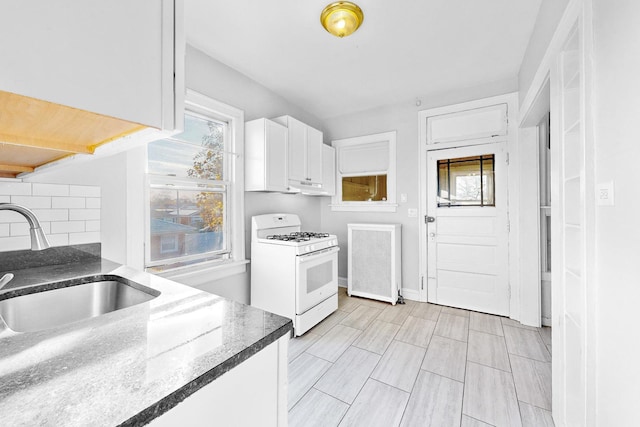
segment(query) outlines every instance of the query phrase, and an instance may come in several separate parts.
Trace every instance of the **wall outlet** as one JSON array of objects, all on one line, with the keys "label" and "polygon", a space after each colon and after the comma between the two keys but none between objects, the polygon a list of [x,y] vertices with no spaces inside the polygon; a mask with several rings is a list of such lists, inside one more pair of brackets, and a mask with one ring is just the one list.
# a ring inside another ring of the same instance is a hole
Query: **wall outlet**
[{"label": "wall outlet", "polygon": [[407,198],[407,194],[405,193],[401,193],[400,198],[401,203],[406,203],[408,199]]},{"label": "wall outlet", "polygon": [[414,208],[411,208],[407,210],[409,219],[410,218],[417,218],[418,212],[418,210]]},{"label": "wall outlet", "polygon": [[614,185],[613,181],[609,181],[611,182],[601,183],[596,186],[596,202],[598,206],[614,206]]}]

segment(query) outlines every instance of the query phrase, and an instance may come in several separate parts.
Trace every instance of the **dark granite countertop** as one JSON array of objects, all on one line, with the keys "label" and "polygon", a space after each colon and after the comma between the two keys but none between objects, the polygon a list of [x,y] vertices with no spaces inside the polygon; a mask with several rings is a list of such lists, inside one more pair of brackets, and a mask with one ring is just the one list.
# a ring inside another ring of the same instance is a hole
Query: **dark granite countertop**
[{"label": "dark granite countertop", "polygon": [[115,275],[159,291],[161,295],[148,302],[68,325],[35,332],[19,333],[12,332],[0,317],[0,424],[8,426],[37,425],[68,426],[126,426],[143,425],[175,406],[188,396],[291,331],[293,323],[288,319],[208,293],[98,258],[69,264],[38,267],[14,271],[15,278],[0,294],[0,300],[36,289],[43,290],[51,287],[48,283],[65,280],[67,286],[75,284],[71,278],[86,276]]}]

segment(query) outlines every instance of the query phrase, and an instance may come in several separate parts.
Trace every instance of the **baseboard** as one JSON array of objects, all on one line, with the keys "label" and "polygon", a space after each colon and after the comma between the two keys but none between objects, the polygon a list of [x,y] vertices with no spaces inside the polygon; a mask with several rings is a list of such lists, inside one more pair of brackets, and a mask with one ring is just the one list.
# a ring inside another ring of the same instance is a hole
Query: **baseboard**
[{"label": "baseboard", "polygon": [[[420,292],[417,290],[402,288],[402,296],[406,299],[420,302]],[[344,277],[338,277],[338,286],[344,288],[348,288],[348,279]]]},{"label": "baseboard", "polygon": [[420,301],[420,292],[417,290],[402,288],[402,296],[406,299],[414,301]]}]

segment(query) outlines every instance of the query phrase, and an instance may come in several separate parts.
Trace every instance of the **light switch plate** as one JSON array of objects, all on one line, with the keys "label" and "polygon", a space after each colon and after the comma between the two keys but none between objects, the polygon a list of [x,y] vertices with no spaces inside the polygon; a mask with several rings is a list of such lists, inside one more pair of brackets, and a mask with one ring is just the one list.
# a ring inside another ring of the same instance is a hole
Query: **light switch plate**
[{"label": "light switch plate", "polygon": [[613,181],[603,183],[599,183],[596,187],[596,198],[598,206],[614,206],[614,185]]},{"label": "light switch plate", "polygon": [[408,214],[408,217],[413,218],[417,218],[418,212],[418,210],[414,208],[411,208],[407,210]]},{"label": "light switch plate", "polygon": [[406,203],[408,199],[407,198],[407,194],[405,193],[401,193],[400,198],[401,203]]}]

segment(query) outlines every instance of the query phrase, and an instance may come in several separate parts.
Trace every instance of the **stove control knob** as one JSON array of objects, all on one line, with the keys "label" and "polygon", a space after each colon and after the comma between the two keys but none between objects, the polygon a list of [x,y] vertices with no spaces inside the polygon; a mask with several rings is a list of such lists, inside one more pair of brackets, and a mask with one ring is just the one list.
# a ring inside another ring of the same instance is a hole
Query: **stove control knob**
[{"label": "stove control knob", "polygon": [[313,249],[312,248],[311,246],[307,246],[304,248],[304,252],[309,252]]}]

